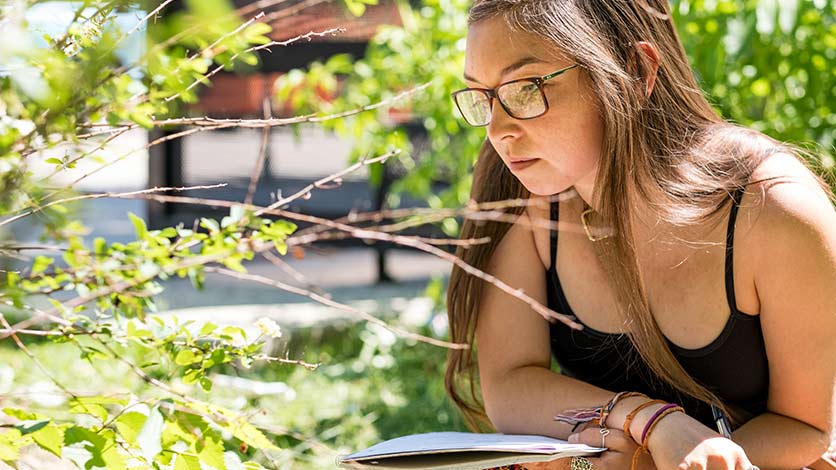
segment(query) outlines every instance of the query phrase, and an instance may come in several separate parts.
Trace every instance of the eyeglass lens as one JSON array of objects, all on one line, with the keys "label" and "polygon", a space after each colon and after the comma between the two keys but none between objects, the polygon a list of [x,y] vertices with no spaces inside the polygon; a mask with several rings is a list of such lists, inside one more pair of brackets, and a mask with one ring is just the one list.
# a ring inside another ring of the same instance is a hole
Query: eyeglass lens
[{"label": "eyeglass lens", "polygon": [[[532,118],[538,116],[546,111],[546,104],[537,84],[527,81],[518,81],[505,84],[497,89],[497,95],[500,101],[512,117],[520,119]],[[490,122],[491,114],[490,98],[484,91],[474,90],[467,90],[456,95],[456,100],[461,112],[469,123],[476,126],[485,125]]]}]

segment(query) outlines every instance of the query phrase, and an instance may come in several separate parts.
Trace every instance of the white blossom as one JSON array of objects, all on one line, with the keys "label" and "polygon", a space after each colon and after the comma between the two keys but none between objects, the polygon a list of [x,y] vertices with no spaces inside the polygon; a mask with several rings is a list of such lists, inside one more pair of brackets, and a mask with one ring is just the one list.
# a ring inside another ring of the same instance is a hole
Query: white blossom
[{"label": "white blossom", "polygon": [[268,317],[262,317],[254,323],[260,330],[264,335],[274,338],[279,338],[283,335],[280,327],[275,321]]}]

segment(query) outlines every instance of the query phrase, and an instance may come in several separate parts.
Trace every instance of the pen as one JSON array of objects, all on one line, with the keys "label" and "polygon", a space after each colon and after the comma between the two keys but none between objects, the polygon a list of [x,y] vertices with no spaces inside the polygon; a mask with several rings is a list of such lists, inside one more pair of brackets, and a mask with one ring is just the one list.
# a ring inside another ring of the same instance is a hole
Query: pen
[{"label": "pen", "polygon": [[717,426],[719,432],[724,438],[731,439],[730,425],[727,418],[725,414],[721,409],[716,406],[712,404],[711,406],[713,417]]}]

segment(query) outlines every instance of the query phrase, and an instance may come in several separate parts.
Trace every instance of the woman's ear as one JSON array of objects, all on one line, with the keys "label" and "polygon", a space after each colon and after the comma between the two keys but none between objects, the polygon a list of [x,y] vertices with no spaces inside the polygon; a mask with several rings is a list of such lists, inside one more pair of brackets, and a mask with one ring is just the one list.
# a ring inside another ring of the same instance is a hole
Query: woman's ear
[{"label": "woman's ear", "polygon": [[642,75],[642,80],[645,84],[645,97],[649,98],[653,90],[657,76],[660,60],[659,52],[655,45],[646,41],[639,41],[634,43],[640,63],[640,71]]}]

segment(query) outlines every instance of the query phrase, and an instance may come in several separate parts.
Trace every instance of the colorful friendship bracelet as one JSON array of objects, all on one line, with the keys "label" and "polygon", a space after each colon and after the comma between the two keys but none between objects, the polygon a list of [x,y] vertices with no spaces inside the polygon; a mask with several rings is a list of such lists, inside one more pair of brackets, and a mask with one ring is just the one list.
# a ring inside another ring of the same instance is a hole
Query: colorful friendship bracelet
[{"label": "colorful friendship bracelet", "polygon": [[620,400],[632,397],[639,397],[649,398],[648,396],[639,392],[623,391],[614,395],[607,404],[602,407],[599,419],[599,427],[606,427],[606,421],[615,406]]}]

